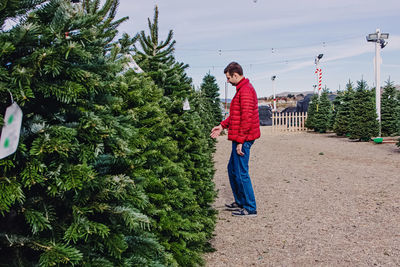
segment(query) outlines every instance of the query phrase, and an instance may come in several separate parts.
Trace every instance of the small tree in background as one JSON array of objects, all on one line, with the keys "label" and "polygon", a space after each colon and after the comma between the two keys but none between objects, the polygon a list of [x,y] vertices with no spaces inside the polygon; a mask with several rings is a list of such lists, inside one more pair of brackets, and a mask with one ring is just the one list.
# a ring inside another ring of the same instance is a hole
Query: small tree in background
[{"label": "small tree in background", "polygon": [[399,133],[399,123],[400,115],[399,111],[400,107],[400,103],[398,97],[398,93],[392,81],[388,80],[383,90],[381,101],[381,132],[382,136],[386,136],[395,135]]},{"label": "small tree in background", "polygon": [[[397,133],[397,135],[400,135],[400,104],[399,104],[398,108],[398,112],[399,116],[397,120],[397,128],[399,129]],[[398,103],[400,103],[400,96],[400,92],[398,92],[397,97]],[[400,149],[400,137],[398,140],[399,142],[398,141],[397,145]]]},{"label": "small tree in background", "polygon": [[315,116],[319,107],[319,99],[318,94],[314,94],[311,99],[309,105],[307,113],[307,120],[306,118],[305,126],[309,129],[315,129]]},{"label": "small tree in background", "polygon": [[[198,97],[195,101],[195,103],[199,103],[199,105],[196,109],[200,111],[202,122],[205,127],[205,132],[211,132],[211,129],[222,121],[223,117],[222,116],[221,104],[219,96],[219,88],[216,82],[216,78],[209,73],[204,76],[203,81],[200,87],[200,91],[198,93]],[[216,139],[209,138],[208,142],[210,147],[215,150]]]},{"label": "small tree in background", "polygon": [[333,130],[334,125],[338,112],[340,108],[340,106],[343,101],[344,92],[342,91],[338,91],[337,94],[336,98],[332,101],[332,114],[329,123],[329,129]]},{"label": "small tree in background", "polygon": [[354,94],[353,85],[350,80],[349,81],[346,86],[346,90],[343,93],[340,98],[340,105],[339,105],[333,126],[333,131],[339,136],[341,136],[349,133],[350,129],[351,117],[351,105],[354,98]]},{"label": "small tree in background", "polygon": [[377,118],[374,94],[374,90],[369,90],[365,80],[357,81],[358,85],[354,95],[354,98],[351,104],[351,116],[350,131],[349,131],[351,139],[357,139],[361,141],[369,141],[373,136],[377,136],[379,133],[379,124]]},{"label": "small tree in background", "polygon": [[[192,104],[195,110],[198,111],[199,115],[200,115],[201,123],[204,127],[204,132],[208,131],[210,132],[213,126],[213,122],[215,119],[209,99],[207,98],[201,90],[195,92]],[[216,140],[212,138],[208,138],[207,142],[209,147],[212,152],[215,152],[216,146]]]},{"label": "small tree in background", "polygon": [[315,110],[313,122],[314,131],[321,132],[319,133],[324,133],[328,130],[330,121],[331,120],[332,108],[331,103],[328,97],[328,90],[324,89],[322,93],[318,102],[319,102],[317,110]]},{"label": "small tree in background", "polygon": [[211,131],[212,127],[218,125],[222,120],[223,119],[222,114],[219,90],[215,77],[209,73],[204,76],[203,81],[200,87],[200,89],[207,102],[208,102],[211,110],[210,109],[212,116],[211,120],[209,123],[208,127],[211,127],[209,130]]}]

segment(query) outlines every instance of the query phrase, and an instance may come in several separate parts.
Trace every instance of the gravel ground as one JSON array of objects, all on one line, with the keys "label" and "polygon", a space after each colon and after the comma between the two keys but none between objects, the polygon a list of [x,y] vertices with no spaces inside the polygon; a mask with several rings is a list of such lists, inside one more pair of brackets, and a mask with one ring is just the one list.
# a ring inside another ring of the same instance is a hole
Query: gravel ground
[{"label": "gravel ground", "polygon": [[230,154],[231,145],[226,136],[219,137],[215,156],[216,168],[215,182],[220,194],[214,205],[220,211],[212,245],[217,250],[204,256],[208,266],[396,266],[400,266],[400,150],[393,144],[381,144],[353,142],[346,138],[337,137],[333,134],[321,134],[301,132],[295,133],[272,132],[269,127],[262,127],[262,137],[256,141],[251,150],[250,171],[257,202],[258,216],[254,218],[242,218],[232,217],[230,212],[223,209],[224,203],[229,203],[233,201],[226,168]]}]

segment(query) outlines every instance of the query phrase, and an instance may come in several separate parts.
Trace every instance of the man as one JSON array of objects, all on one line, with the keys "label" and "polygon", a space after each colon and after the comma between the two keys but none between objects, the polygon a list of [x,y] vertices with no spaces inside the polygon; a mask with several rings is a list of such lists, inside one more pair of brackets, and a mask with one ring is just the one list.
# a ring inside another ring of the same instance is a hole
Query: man
[{"label": "man", "polygon": [[231,187],[235,201],[231,204],[226,204],[227,209],[232,210],[232,216],[239,216],[248,217],[257,215],[256,203],[253,189],[248,170],[248,165],[250,153],[250,149],[256,139],[260,138],[260,128],[257,96],[255,91],[249,80],[244,77],[242,68],[237,62],[231,62],[224,71],[228,82],[236,87],[236,93],[231,102],[229,116],[217,126],[212,129],[210,136],[213,138],[219,136],[223,129],[228,129],[228,140],[232,140],[232,150],[228,166],[228,174]]}]

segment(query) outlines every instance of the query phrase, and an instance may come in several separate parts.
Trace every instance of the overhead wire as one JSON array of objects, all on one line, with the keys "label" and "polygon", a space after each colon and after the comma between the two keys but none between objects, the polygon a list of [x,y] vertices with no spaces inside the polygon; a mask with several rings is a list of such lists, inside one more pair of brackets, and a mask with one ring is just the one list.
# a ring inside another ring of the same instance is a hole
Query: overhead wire
[{"label": "overhead wire", "polygon": [[[352,39],[361,36],[359,35],[350,35],[344,36],[329,40],[330,41],[325,41],[293,46],[286,46],[267,48],[258,48],[236,49],[202,49],[198,48],[194,49],[186,48],[176,48],[176,50],[183,51],[189,51],[210,52],[217,53],[221,56],[223,53],[236,52],[249,52],[270,51],[274,54],[277,53],[281,54],[281,50],[289,49],[293,49],[305,47],[310,47],[318,45],[322,45],[324,48],[328,45],[332,43],[341,42],[345,39]],[[287,64],[298,61],[304,60],[310,57],[298,57],[296,58],[287,58],[282,60],[272,61],[270,60],[257,62],[251,61],[253,62],[243,62],[241,66],[247,66],[251,69],[253,65],[278,64]],[[190,69],[208,69],[223,68],[226,67],[221,65],[193,66],[189,66]]]},{"label": "overhead wire", "polygon": [[183,51],[189,51],[210,52],[215,52],[219,53],[226,52],[249,52],[256,51],[254,52],[263,51],[268,51],[272,50],[272,54],[273,53],[278,50],[291,49],[306,47],[311,47],[317,45],[321,45],[326,46],[330,43],[334,43],[343,41],[345,39],[350,39],[358,37],[360,37],[360,35],[352,35],[350,36],[349,35],[339,38],[339,37],[332,40],[312,43],[300,45],[290,46],[268,46],[268,48],[264,47],[265,48],[249,48],[227,49],[208,49],[194,48],[176,47],[176,50]]}]

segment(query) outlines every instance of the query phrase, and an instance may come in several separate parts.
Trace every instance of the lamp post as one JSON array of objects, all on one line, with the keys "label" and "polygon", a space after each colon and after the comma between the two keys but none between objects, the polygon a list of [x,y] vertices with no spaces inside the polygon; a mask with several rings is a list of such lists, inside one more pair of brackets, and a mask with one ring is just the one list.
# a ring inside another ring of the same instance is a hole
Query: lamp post
[{"label": "lamp post", "polygon": [[225,83],[225,107],[224,120],[227,116],[227,112],[228,114],[227,107],[227,97],[228,85],[226,81]]},{"label": "lamp post", "polygon": [[[387,44],[388,43],[384,40],[389,38],[389,33],[382,33],[381,34],[380,29],[376,29],[376,33],[368,34],[366,37],[367,42],[375,42],[375,80],[376,102],[376,110],[379,123],[379,126],[381,123],[381,106],[380,104],[381,100],[380,79],[380,66],[381,62],[380,53],[380,49],[383,49]],[[380,125],[379,128],[379,136],[381,136],[381,127]]]},{"label": "lamp post", "polygon": [[318,93],[318,97],[319,96],[321,95],[322,83],[322,72],[320,68],[319,67],[319,62],[320,60],[323,56],[323,54],[319,54],[315,59],[316,71],[315,73],[317,74]]},{"label": "lamp post", "polygon": [[275,113],[276,109],[276,96],[275,87],[275,83],[276,75],[274,75],[271,77],[273,92],[273,97],[274,105],[273,110]]}]

